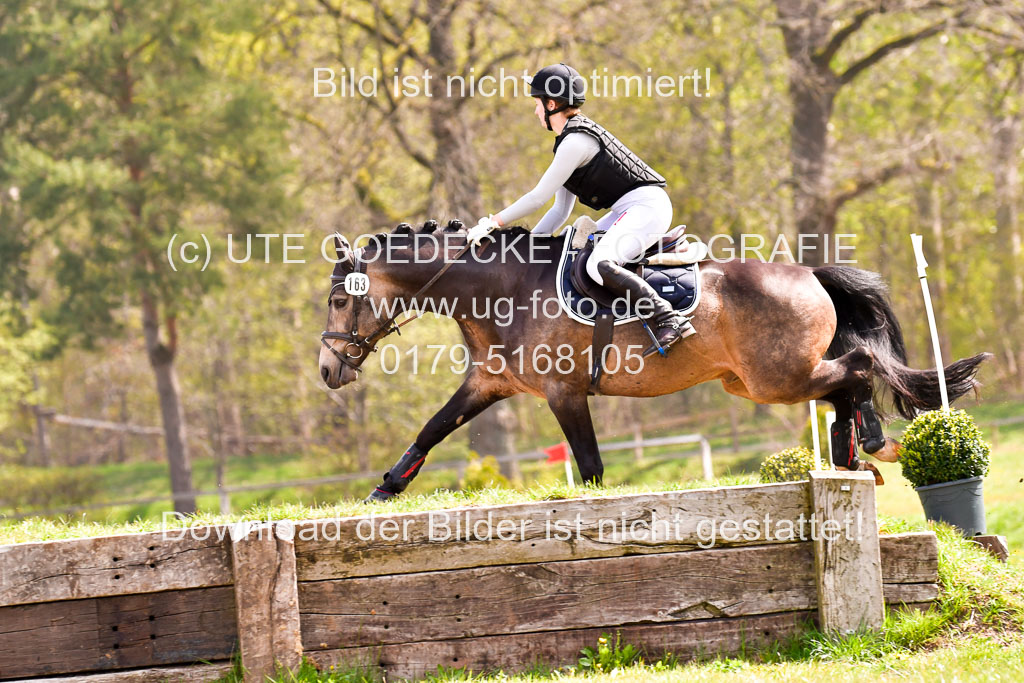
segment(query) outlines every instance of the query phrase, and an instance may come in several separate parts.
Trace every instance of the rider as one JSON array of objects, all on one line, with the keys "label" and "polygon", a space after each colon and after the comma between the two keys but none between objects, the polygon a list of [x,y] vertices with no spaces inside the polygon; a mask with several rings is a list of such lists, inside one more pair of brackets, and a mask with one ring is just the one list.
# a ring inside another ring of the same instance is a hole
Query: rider
[{"label": "rider", "polygon": [[554,159],[534,189],[498,213],[483,218],[468,232],[469,241],[477,243],[490,232],[537,210],[555,196],[555,202],[533,229],[535,234],[550,234],[567,220],[578,196],[584,205],[598,210],[611,209],[597,221],[597,229],[606,231],[594,248],[586,266],[589,276],[618,296],[634,302],[646,299],[651,302],[654,335],[663,349],[696,332],[688,318],[680,313],[643,279],[620,265],[638,258],[671,227],[672,209],[663,178],[603,127],[578,112],[585,99],[585,83],[577,70],[563,63],[542,68],[531,80],[531,94],[536,100],[535,114],[548,130],[555,132]]}]

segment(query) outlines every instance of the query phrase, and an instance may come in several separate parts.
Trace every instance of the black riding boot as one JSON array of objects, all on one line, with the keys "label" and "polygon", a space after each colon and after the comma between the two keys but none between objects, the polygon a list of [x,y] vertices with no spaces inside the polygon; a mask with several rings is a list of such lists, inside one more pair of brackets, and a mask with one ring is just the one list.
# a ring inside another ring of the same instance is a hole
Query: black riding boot
[{"label": "black riding boot", "polygon": [[671,304],[661,297],[655,289],[639,276],[609,260],[603,260],[598,264],[597,268],[603,279],[604,286],[620,297],[624,297],[633,304],[644,299],[652,301],[653,312],[649,318],[653,323],[653,332],[658,344],[645,351],[644,356],[657,352],[664,352],[674,343],[696,332],[688,318],[674,309]]}]

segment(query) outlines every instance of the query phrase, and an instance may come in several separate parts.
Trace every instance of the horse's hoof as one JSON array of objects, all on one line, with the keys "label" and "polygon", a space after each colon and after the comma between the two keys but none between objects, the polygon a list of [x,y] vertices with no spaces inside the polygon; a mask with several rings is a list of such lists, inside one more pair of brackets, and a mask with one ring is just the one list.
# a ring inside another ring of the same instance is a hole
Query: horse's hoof
[{"label": "horse's hoof", "polygon": [[872,454],[873,457],[879,461],[892,463],[897,461],[901,454],[902,447],[901,443],[890,438],[886,438],[885,443],[883,448]]},{"label": "horse's hoof", "polygon": [[366,498],[363,501],[364,504],[383,502],[394,498],[398,496],[398,494],[384,490],[377,486],[372,493]]},{"label": "horse's hoof", "polygon": [[868,439],[863,442],[861,448],[865,453],[873,455],[882,449],[886,443],[884,438],[877,438],[875,439]]},{"label": "horse's hoof", "polygon": [[871,463],[861,461],[859,469],[861,471],[870,471],[874,476],[876,486],[884,485],[884,479],[876,466]]}]

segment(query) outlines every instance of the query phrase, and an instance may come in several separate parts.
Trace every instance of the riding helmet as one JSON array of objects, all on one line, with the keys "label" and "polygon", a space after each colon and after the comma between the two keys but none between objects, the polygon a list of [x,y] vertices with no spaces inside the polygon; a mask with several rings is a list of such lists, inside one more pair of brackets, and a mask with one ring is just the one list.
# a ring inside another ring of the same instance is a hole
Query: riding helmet
[{"label": "riding helmet", "polygon": [[548,98],[576,107],[582,105],[585,101],[586,84],[583,78],[574,68],[563,63],[543,67],[533,77],[531,81],[531,96],[535,97]]}]

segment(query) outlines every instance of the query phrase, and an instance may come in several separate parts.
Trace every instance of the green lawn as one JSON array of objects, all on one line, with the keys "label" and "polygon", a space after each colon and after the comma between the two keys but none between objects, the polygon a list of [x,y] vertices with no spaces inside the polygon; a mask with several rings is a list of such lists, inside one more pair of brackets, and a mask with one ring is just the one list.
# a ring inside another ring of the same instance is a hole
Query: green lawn
[{"label": "green lawn", "polygon": [[[760,439],[750,435],[741,440],[739,453],[732,453],[724,437],[713,440],[714,470],[720,481],[702,484],[699,457],[668,457],[694,449],[686,445],[646,449],[644,462],[635,462],[631,450],[606,453],[606,486],[622,492],[755,482],[757,468],[765,453],[747,448]],[[1024,423],[983,430],[993,443],[991,470],[984,483],[989,532],[1008,536],[1014,563],[1024,563],[1024,523]],[[321,516],[342,510],[359,510],[355,502],[364,496],[374,482],[366,480],[306,488],[282,488],[232,494],[233,519],[265,515],[270,508],[277,517],[285,508],[291,516]],[[55,520],[0,523],[0,541],[31,540],[31,534],[39,533],[47,537],[78,533],[108,533],[122,528],[126,522],[136,521],[132,528],[144,528],[160,520],[162,512],[171,508],[167,502],[87,511],[73,516],[76,532]],[[92,478],[93,501],[153,496],[168,491],[166,467],[162,462],[100,465],[81,474]],[[232,485],[279,481],[337,474],[321,458],[298,455],[257,455],[230,459],[225,478]],[[924,521],[918,497],[901,476],[899,464],[877,463],[887,482],[877,489],[879,515],[916,522]],[[404,504],[434,507],[477,500],[454,493],[427,496],[438,489],[455,491],[459,484],[455,471],[432,471],[428,465],[415,482]],[[562,465],[549,466],[541,462],[521,463],[526,490],[519,492],[492,492],[500,501],[531,498],[563,483]],[[982,424],[1024,413],[1024,404],[1008,402],[967,407]],[[210,459],[197,459],[194,468],[196,485],[202,489],[215,489],[215,463]],[[205,519],[219,520],[217,497],[207,496],[199,500]],[[31,474],[39,482],[54,478],[52,472],[43,470]],[[886,430],[895,437],[900,433],[904,423],[896,423]],[[452,457],[442,450],[435,461]]]}]

